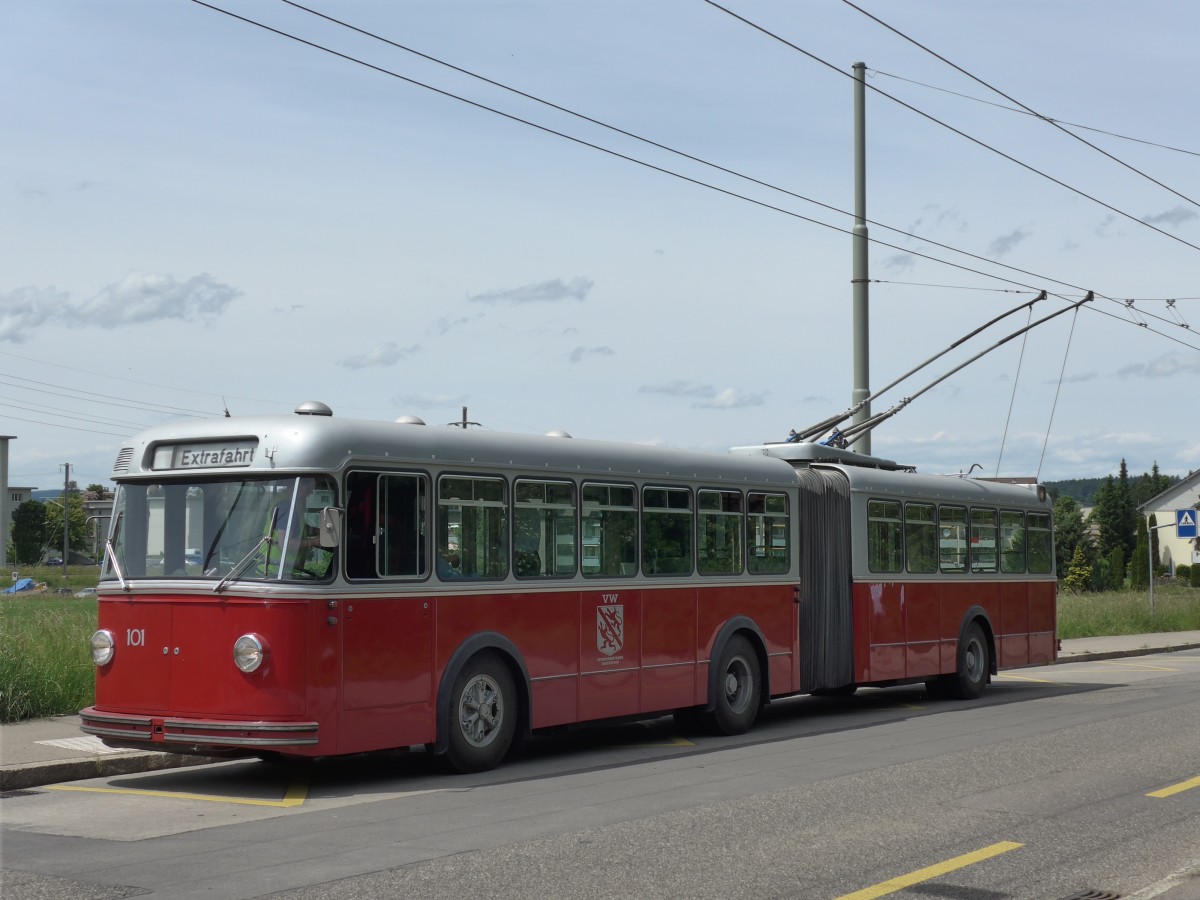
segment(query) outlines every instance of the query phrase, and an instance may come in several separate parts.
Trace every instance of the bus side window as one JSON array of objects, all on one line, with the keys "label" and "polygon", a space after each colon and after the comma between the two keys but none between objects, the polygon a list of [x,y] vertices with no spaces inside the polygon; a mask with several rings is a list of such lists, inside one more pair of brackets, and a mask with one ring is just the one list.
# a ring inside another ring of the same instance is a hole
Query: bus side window
[{"label": "bus side window", "polygon": [[747,524],[748,571],[752,574],[779,574],[788,572],[790,564],[789,526],[787,499],[786,495],[750,492],[747,498]]},{"label": "bus side window", "polygon": [[1001,569],[1003,573],[1022,574],[1026,572],[1026,554],[1024,516],[1020,510],[1000,510],[1000,517]]},{"label": "bus side window", "polygon": [[693,550],[692,546],[693,524],[691,493],[687,488],[645,487],[643,491],[643,531],[642,562],[643,573],[650,575],[685,575],[693,572]]},{"label": "bus side window", "polygon": [[972,508],[970,515],[970,539],[969,548],[970,568],[972,572],[993,573],[997,572],[997,514],[995,510]]},{"label": "bus side window", "polygon": [[439,574],[446,578],[473,577],[496,579],[505,577],[508,572],[508,511],[506,482],[500,478],[443,476],[439,479],[437,533],[438,538]]},{"label": "bus side window", "polygon": [[1030,574],[1049,574],[1053,572],[1054,562],[1053,536],[1051,526],[1051,517],[1049,513],[1031,512],[1027,514],[1028,538],[1028,565]]},{"label": "bus side window", "polygon": [[940,569],[944,572],[965,572],[967,563],[967,510],[962,507],[941,506],[939,512],[939,531]]},{"label": "bus side window", "polygon": [[744,530],[742,518],[742,495],[736,491],[700,490],[697,495],[698,515],[697,543],[699,571],[704,574],[740,574],[743,566],[741,537]]},{"label": "bus side window", "polygon": [[513,569],[517,578],[552,577],[570,577],[576,573],[576,513],[574,485],[568,482],[548,482],[521,479],[514,484]]},{"label": "bus side window", "polygon": [[382,577],[424,577],[426,565],[424,549],[425,539],[426,480],[422,475],[384,475],[379,478],[379,523],[376,546],[378,572]]},{"label": "bus side window", "polygon": [[597,483],[583,483],[582,490],[581,572],[586,577],[634,576],[637,568],[638,518],[635,488],[629,485]]},{"label": "bus side window", "polygon": [[375,498],[377,477],[375,473],[353,472],[347,476],[347,514],[345,527],[347,552],[346,561],[346,574],[349,579],[377,578],[374,564],[375,548],[374,538],[376,517]]},{"label": "bus side window", "polygon": [[938,568],[938,534],[936,521],[935,508],[932,504],[918,503],[907,503],[905,509],[905,532],[906,566],[908,573],[927,574],[936,572]]},{"label": "bus side window", "polygon": [[868,569],[872,572],[888,573],[903,571],[903,539],[900,502],[871,500],[867,506],[867,543]]}]

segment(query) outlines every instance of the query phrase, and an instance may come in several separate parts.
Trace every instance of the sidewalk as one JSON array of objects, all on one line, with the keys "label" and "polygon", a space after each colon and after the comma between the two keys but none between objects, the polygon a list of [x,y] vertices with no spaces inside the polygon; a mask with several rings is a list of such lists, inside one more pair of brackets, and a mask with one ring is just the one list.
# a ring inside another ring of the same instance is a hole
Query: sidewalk
[{"label": "sidewalk", "polygon": [[[111,749],[106,747],[96,737],[82,734],[78,715],[0,725],[0,792],[25,789],[51,783],[128,774],[208,763],[209,758],[183,756],[167,753]],[[1137,656],[1176,650],[1200,648],[1200,631],[1180,632],[1066,640],[1059,654],[1057,664],[1131,656]]]}]

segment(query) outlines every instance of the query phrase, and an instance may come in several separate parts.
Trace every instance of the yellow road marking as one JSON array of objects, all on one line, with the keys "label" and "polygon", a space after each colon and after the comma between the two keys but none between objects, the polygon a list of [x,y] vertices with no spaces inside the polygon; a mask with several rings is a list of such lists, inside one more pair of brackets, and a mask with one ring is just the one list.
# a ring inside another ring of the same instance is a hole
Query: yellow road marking
[{"label": "yellow road marking", "polygon": [[1022,847],[1023,844],[1005,841],[954,858],[878,884],[850,894],[843,895],[835,900],[872,900],[965,867]]},{"label": "yellow road marking", "polygon": [[1200,787],[1200,776],[1188,780],[1147,794],[1147,796],[1158,798],[1163,798],[1195,788]]},{"label": "yellow road marking", "polygon": [[1018,675],[1010,673],[1000,673],[997,677],[1001,679],[1010,679],[1031,682],[1049,684],[1064,684],[1060,682],[1046,679],[1036,678],[1029,676]]},{"label": "yellow road marking", "polygon": [[290,783],[282,800],[263,800],[180,792],[116,788],[102,788],[67,785],[48,785],[47,789],[65,791],[154,797],[277,808],[290,808],[302,805],[306,801],[308,786],[308,778],[303,778]]},{"label": "yellow road marking", "polygon": [[1181,670],[1165,667],[1139,663],[1126,663],[1111,661],[1105,661],[1097,661],[1099,665],[1155,670],[1173,672],[1178,672]]}]

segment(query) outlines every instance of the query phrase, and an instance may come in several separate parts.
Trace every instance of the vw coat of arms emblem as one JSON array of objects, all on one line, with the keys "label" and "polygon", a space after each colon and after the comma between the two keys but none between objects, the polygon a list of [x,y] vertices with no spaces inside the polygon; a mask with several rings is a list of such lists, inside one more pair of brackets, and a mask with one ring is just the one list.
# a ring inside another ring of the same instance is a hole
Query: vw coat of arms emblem
[{"label": "vw coat of arms emblem", "polygon": [[596,639],[597,649],[602,653],[611,657],[622,649],[624,641],[624,618],[623,605],[622,604],[597,606],[597,628]]}]

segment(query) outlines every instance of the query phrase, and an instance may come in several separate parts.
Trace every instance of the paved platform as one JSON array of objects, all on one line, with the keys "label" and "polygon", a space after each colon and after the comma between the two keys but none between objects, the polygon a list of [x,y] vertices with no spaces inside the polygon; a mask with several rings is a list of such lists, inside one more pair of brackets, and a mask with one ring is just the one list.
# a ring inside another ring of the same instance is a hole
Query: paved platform
[{"label": "paved platform", "polygon": [[[110,749],[97,738],[81,733],[79,716],[63,716],[47,719],[33,720],[0,726],[0,792],[31,788],[39,785],[202,764],[214,760],[167,753]],[[1200,631],[1191,631],[1065,640],[1057,664],[1151,654],[1200,647]]]}]

